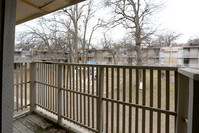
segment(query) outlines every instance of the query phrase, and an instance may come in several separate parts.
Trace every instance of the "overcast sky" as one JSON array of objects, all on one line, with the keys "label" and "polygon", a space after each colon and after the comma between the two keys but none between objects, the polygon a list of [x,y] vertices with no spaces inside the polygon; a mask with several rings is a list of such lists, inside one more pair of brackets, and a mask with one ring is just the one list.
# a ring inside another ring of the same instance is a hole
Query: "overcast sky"
[{"label": "overcast sky", "polygon": [[179,43],[183,43],[187,41],[189,38],[194,37],[198,37],[199,35],[199,7],[198,9],[199,4],[199,0],[167,0],[167,3],[165,9],[160,13],[159,17],[161,17],[161,25],[169,30],[173,30],[183,34],[182,35],[181,37],[178,41]]},{"label": "overcast sky", "polygon": [[[165,6],[157,16],[155,20],[157,20],[157,25],[161,25],[160,26],[161,29],[165,29],[167,31],[174,31],[182,34],[180,38],[177,41],[177,43],[186,43],[190,38],[199,37],[199,7],[198,9],[199,4],[199,0],[166,0],[165,5]],[[121,36],[121,31],[119,31],[120,34],[116,35],[115,39],[116,38],[118,38]],[[117,32],[113,32],[116,33],[118,33]]]},{"label": "overcast sky", "polygon": [[[192,37],[199,37],[199,7],[198,9],[199,4],[199,0],[166,0],[165,7],[158,15],[157,20],[157,25],[161,25],[160,27],[168,31],[175,31],[178,33],[182,33],[182,35],[178,41],[176,42],[181,43],[186,43],[188,39],[189,39]],[[120,30],[117,29],[112,32],[112,36],[113,35],[115,39],[120,39],[122,32],[120,28],[118,29]],[[20,30],[24,27],[20,26],[17,26],[16,31],[17,32],[22,31]],[[104,14],[103,12],[102,15]]]}]

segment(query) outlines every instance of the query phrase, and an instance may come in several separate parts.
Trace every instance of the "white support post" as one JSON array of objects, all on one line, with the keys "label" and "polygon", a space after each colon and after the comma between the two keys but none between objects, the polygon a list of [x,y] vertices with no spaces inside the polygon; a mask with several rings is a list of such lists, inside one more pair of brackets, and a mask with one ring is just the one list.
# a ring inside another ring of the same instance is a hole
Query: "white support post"
[{"label": "white support post", "polygon": [[13,108],[14,94],[13,79],[14,59],[14,39],[15,33],[16,13],[16,0],[1,0],[0,3],[0,133],[12,133],[13,131]]},{"label": "white support post", "polygon": [[62,84],[62,77],[63,73],[62,66],[60,63],[58,66],[58,124],[61,124],[62,120],[61,118],[62,112],[62,94],[61,90]]},{"label": "white support post", "polygon": [[36,74],[37,72],[36,67],[36,63],[32,62],[34,63],[30,63],[30,83],[31,81],[30,86],[30,111],[31,113],[35,110],[36,106]]},{"label": "white support post", "polygon": [[98,94],[97,109],[97,127],[98,133],[102,133],[103,131],[103,102],[102,97],[103,99],[104,84],[104,67],[100,67],[99,69],[98,76]]},{"label": "white support post", "polygon": [[178,70],[179,74],[179,82],[178,101],[178,105],[177,116],[176,133],[195,133],[199,131],[199,118],[198,120],[199,112],[199,99],[198,101],[199,93],[199,72],[198,70],[190,69],[180,69]]}]

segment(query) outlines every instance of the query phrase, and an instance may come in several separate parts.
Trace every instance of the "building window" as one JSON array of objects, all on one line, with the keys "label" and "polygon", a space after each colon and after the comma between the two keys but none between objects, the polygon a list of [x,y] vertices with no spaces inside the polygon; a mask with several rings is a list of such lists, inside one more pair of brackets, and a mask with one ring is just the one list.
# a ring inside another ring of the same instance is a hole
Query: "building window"
[{"label": "building window", "polygon": [[92,58],[88,57],[88,61],[91,61],[91,59]]},{"label": "building window", "polygon": [[109,56],[108,60],[111,64],[112,61],[112,58],[110,57]]},{"label": "building window", "polygon": [[159,59],[155,59],[155,64],[159,64]]},{"label": "building window", "polygon": [[184,59],[184,65],[189,65],[189,59]]},{"label": "building window", "polygon": [[132,64],[133,61],[132,58],[129,57],[127,60],[128,64]]}]

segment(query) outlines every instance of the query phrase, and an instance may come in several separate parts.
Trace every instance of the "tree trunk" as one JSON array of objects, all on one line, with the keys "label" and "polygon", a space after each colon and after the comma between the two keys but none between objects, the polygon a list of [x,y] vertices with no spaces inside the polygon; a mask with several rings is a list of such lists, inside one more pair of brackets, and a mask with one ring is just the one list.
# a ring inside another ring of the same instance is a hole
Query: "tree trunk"
[{"label": "tree trunk", "polygon": [[75,63],[79,63],[78,50],[78,27],[77,23],[75,25],[74,23],[75,30],[74,37],[74,41],[75,55]]}]

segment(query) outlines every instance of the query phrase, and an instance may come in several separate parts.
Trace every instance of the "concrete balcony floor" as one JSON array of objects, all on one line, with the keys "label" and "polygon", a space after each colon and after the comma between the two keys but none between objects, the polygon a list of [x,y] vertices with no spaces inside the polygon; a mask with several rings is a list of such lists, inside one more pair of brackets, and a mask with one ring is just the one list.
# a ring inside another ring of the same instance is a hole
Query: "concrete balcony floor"
[{"label": "concrete balcony floor", "polygon": [[69,132],[62,128],[54,124],[50,121],[42,117],[37,115],[38,114],[29,114],[31,115],[24,116],[15,120],[14,119],[13,126],[13,133],[69,133]]}]

